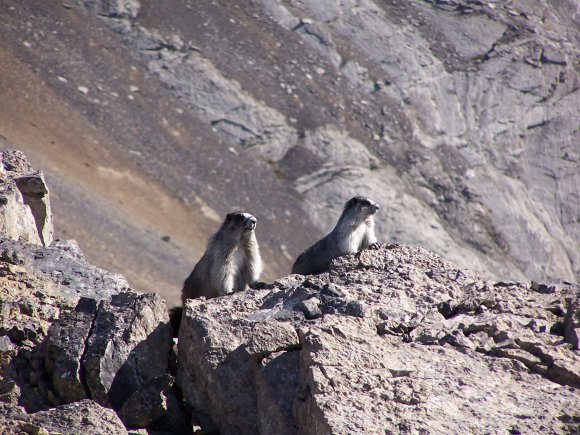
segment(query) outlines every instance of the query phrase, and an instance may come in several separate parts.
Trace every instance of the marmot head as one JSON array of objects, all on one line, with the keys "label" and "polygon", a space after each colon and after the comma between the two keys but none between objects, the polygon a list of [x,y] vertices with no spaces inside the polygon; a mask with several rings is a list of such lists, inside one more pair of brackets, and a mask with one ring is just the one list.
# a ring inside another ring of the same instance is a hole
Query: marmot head
[{"label": "marmot head", "polygon": [[227,215],[224,222],[222,226],[222,230],[226,231],[227,233],[239,235],[240,237],[247,236],[255,229],[257,223],[257,219],[252,215],[248,213],[240,212],[234,212]]},{"label": "marmot head", "polygon": [[344,212],[350,215],[354,214],[361,219],[366,219],[371,216],[375,214],[380,208],[379,204],[366,197],[357,196],[350,199],[346,204],[344,208]]}]

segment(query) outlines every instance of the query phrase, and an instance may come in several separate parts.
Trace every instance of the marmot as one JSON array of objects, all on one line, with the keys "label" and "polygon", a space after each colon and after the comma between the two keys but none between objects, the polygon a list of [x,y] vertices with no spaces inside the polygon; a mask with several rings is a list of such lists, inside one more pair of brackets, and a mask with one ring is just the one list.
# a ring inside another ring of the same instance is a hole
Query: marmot
[{"label": "marmot", "polygon": [[[256,226],[257,220],[252,214],[240,212],[234,212],[227,215],[219,230],[210,238],[205,252],[185,282],[182,291],[182,305],[188,299],[192,299],[200,297],[213,298],[244,290],[250,285],[256,283],[262,271],[263,267],[258,244],[254,230]],[[171,322],[174,328],[175,337],[181,323],[182,307],[174,307],[170,312]]]},{"label": "marmot", "polygon": [[209,240],[206,251],[189,276],[185,281],[182,291],[182,303],[186,300],[201,297],[212,298],[244,290],[259,279],[263,267],[258,244],[254,230],[258,219],[249,213],[235,212],[227,215],[221,227]]},{"label": "marmot", "polygon": [[374,230],[374,220],[373,216],[380,208],[379,204],[367,198],[356,196],[347,202],[336,226],[329,234],[299,255],[292,268],[292,272],[303,275],[320,273],[328,269],[332,260],[342,255],[355,253],[361,250],[371,248],[376,249],[378,245]]}]

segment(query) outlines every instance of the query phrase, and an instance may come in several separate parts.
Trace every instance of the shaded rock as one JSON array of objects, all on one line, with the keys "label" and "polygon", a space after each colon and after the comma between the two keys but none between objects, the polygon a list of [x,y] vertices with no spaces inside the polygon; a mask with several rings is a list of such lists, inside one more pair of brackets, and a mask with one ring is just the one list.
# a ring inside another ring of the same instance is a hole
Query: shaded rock
[{"label": "shaded rock", "polygon": [[314,319],[322,316],[322,312],[319,307],[320,301],[316,298],[312,298],[299,302],[298,309],[304,313],[306,319]]},{"label": "shaded rock", "polygon": [[[257,311],[271,291],[257,290],[236,293],[229,297],[216,298],[217,303],[197,299],[186,301],[179,337],[178,369],[177,378],[185,398],[206,430],[215,427],[222,433],[255,433],[258,429],[258,409],[255,380],[262,360],[273,353],[298,348],[298,338],[291,322],[274,320],[271,316],[273,309],[266,308],[268,315],[255,320],[249,318],[249,314]],[[284,426],[278,418],[276,427]],[[282,410],[273,415],[283,414]]]},{"label": "shaded rock", "polygon": [[[27,202],[31,198],[26,196],[20,189],[16,181],[19,177],[27,177],[32,171],[23,154],[17,151],[2,151],[1,158],[4,167],[7,171],[0,179],[0,233],[3,237],[15,240],[22,240],[29,243],[42,244],[41,233],[37,228],[37,222],[34,214]],[[48,244],[50,243],[53,230],[51,222],[46,222],[46,217],[43,221],[38,220],[38,227],[43,229],[46,223],[46,232]],[[47,207],[49,199],[45,199]]]},{"label": "shaded rock", "polygon": [[111,406],[118,411],[130,396],[155,378],[168,372],[169,354],[172,343],[172,332],[165,303],[157,294],[137,294],[130,291],[112,296],[110,301],[101,301],[98,307],[90,335],[87,341],[82,363],[84,369],[86,382],[92,398],[104,406]]},{"label": "shaded rock", "polygon": [[63,404],[79,401],[91,397],[86,383],[82,360],[86,350],[86,346],[89,335],[93,330],[93,324],[97,311],[98,301],[87,298],[81,298],[74,311],[67,313],[51,326],[45,341],[44,361],[46,369],[50,377],[53,390]]},{"label": "shaded rock", "polygon": [[[0,215],[4,223],[0,228],[0,232],[5,233],[5,237],[17,240],[21,237],[25,241],[32,243],[38,243],[38,238],[45,247],[52,243],[54,230],[48,190],[43,174],[39,171],[34,171],[21,151],[7,150],[0,153],[0,160],[2,167],[6,169],[4,176],[0,177],[0,191],[5,192],[0,201],[5,210],[0,210]],[[31,236],[33,232],[30,223],[30,213],[34,221],[37,237]],[[15,185],[20,193],[21,198],[14,192],[13,185]],[[15,233],[14,227],[21,229],[22,234]]]},{"label": "shaded rock", "polygon": [[41,241],[44,246],[48,246],[52,243],[54,230],[53,226],[51,209],[49,199],[49,192],[42,172],[37,173],[22,175],[15,177],[14,180],[23,197],[24,203],[29,206],[35,221],[37,231]]},{"label": "shaded rock", "polygon": [[291,434],[296,433],[297,428],[294,422],[293,413],[294,398],[299,392],[299,385],[298,360],[300,356],[299,350],[276,352],[271,354],[264,358],[255,368],[255,379],[258,414],[258,432],[266,434]]},{"label": "shaded rock", "polygon": [[[127,427],[140,428],[146,428],[151,426],[167,414],[170,406],[168,402],[173,401],[173,406],[176,405],[177,400],[173,395],[171,388],[174,382],[173,377],[167,374],[163,374],[153,379],[131,395],[123,404],[119,411],[119,416],[123,422]],[[183,428],[185,421],[181,422]]]}]

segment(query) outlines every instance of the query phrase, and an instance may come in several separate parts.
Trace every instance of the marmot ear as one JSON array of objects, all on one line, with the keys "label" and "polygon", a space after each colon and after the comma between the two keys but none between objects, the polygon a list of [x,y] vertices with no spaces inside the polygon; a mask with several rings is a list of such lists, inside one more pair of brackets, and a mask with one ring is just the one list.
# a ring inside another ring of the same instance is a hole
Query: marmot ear
[{"label": "marmot ear", "polygon": [[233,213],[230,213],[226,215],[226,222],[230,222],[231,221],[233,217]]}]

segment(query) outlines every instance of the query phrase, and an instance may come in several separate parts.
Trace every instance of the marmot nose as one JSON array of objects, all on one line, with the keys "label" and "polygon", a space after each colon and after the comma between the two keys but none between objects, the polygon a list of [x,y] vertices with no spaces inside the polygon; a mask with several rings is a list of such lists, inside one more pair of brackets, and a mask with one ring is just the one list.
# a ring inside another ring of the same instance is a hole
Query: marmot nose
[{"label": "marmot nose", "polygon": [[253,217],[249,217],[246,219],[246,223],[247,227],[252,228],[252,229],[256,227],[257,220],[256,218],[252,216]]},{"label": "marmot nose", "polygon": [[380,209],[380,205],[378,203],[374,203],[373,206],[375,211],[379,210]]}]

